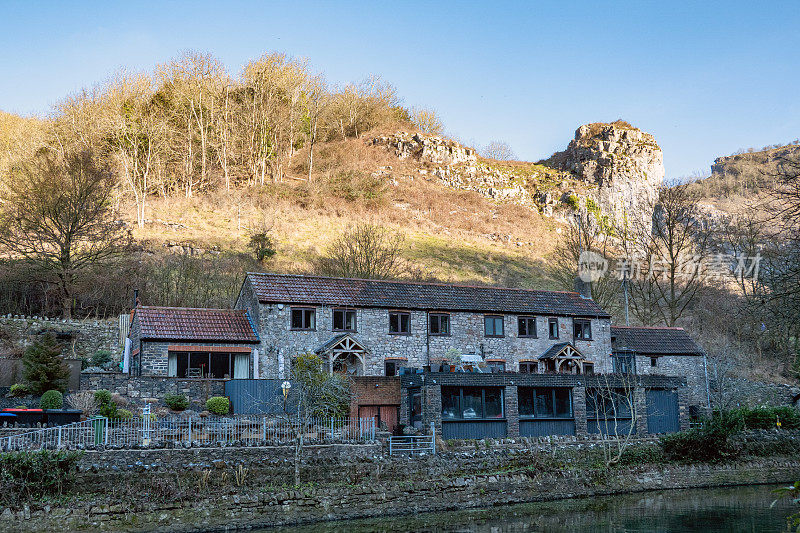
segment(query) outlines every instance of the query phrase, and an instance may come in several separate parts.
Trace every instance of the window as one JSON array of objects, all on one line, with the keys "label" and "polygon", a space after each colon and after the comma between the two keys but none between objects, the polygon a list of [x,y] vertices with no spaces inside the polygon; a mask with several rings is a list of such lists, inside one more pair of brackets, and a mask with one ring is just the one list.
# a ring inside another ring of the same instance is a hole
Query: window
[{"label": "window", "polygon": [[559,337],[558,318],[550,318],[548,321],[549,339],[558,339]]},{"label": "window", "polygon": [[591,327],[591,320],[576,319],[573,321],[574,329],[574,335],[575,339],[580,340],[592,340]]},{"label": "window", "polygon": [[651,367],[657,367],[657,363],[658,361],[656,357],[651,357],[650,361]]},{"label": "window", "polygon": [[586,374],[594,374],[594,363],[584,362],[583,365],[583,373]]},{"label": "window", "polygon": [[503,316],[493,315],[486,315],[485,318],[485,337],[504,337],[504,323]]},{"label": "window", "polygon": [[395,361],[385,361],[385,376],[398,376],[398,363]]},{"label": "window", "polygon": [[347,309],[333,309],[333,320],[332,329],[335,331],[347,331],[356,332],[356,311]]},{"label": "window", "polygon": [[522,316],[518,318],[518,337],[525,337],[536,338],[537,336],[536,321],[535,317],[526,317]]},{"label": "window", "polygon": [[491,361],[487,363],[487,368],[490,373],[498,373],[505,372],[505,362],[501,361]]},{"label": "window", "polygon": [[210,379],[249,378],[250,353],[202,352],[168,352],[168,376],[183,378],[203,378]]},{"label": "window", "polygon": [[588,389],[586,395],[587,418],[631,418],[632,392],[624,389],[604,389],[602,390]]},{"label": "window", "polygon": [[635,363],[635,357],[633,353],[629,352],[619,352],[614,354],[613,355],[613,369],[614,373],[625,374],[636,374]]},{"label": "window", "polygon": [[538,362],[519,362],[519,372],[522,373],[534,374],[538,373]]},{"label": "window", "polygon": [[389,334],[410,334],[410,313],[404,312],[389,312]]},{"label": "window", "polygon": [[520,417],[548,418],[573,418],[572,405],[571,388],[541,388],[519,387],[518,391],[519,411]]},{"label": "window", "polygon": [[503,417],[503,390],[499,387],[442,387],[442,420],[499,419]]},{"label": "window", "polygon": [[291,329],[296,330],[314,330],[316,327],[315,312],[315,308],[292,308],[291,313]]},{"label": "window", "polygon": [[450,335],[450,331],[449,314],[429,314],[429,333],[432,335],[438,335],[445,336]]}]

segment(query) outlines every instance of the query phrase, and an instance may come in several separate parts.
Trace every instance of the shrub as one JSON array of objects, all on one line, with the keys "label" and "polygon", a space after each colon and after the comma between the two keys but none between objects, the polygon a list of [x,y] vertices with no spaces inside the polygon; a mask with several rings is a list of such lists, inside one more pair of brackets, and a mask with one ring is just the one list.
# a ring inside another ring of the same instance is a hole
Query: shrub
[{"label": "shrub", "polygon": [[112,361],[112,355],[110,351],[103,350],[99,350],[92,356],[90,362],[92,366],[99,367],[103,367]]},{"label": "shrub", "polygon": [[10,392],[12,396],[17,398],[25,396],[29,394],[29,391],[25,385],[20,383],[14,383],[10,388]]},{"label": "shrub", "polygon": [[92,414],[96,411],[97,407],[93,393],[89,391],[80,391],[71,394],[66,397],[66,403],[74,409],[82,411],[87,416]]},{"label": "shrub", "polygon": [[94,393],[95,402],[98,406],[98,413],[102,416],[109,418],[117,418],[117,404],[112,399],[111,393],[107,390],[99,390]]},{"label": "shrub", "polygon": [[743,428],[742,419],[736,412],[714,412],[713,416],[702,428],[676,433],[662,437],[660,443],[665,454],[669,460],[687,462],[718,462],[736,456],[737,450],[730,444],[729,437]]},{"label": "shrub", "polygon": [[578,197],[574,194],[569,194],[564,201],[568,206],[574,210],[578,210],[580,206],[580,203]]},{"label": "shrub", "polygon": [[263,261],[270,258],[276,254],[276,246],[271,236],[267,232],[264,231],[260,232],[255,232],[250,235],[248,246],[252,252],[257,261]]},{"label": "shrub", "polygon": [[61,356],[61,347],[52,334],[48,334],[28,348],[23,355],[24,378],[30,392],[39,395],[50,389],[65,392],[69,375],[69,370]]},{"label": "shrub", "polygon": [[167,406],[171,409],[175,411],[181,411],[185,410],[188,406],[189,402],[187,397],[183,395],[175,394],[167,394],[164,400]]},{"label": "shrub", "polygon": [[218,415],[225,415],[229,413],[230,409],[230,400],[226,397],[218,397],[210,397],[206,403],[206,409],[212,413]]},{"label": "shrub", "polygon": [[7,505],[19,504],[28,500],[32,497],[51,495],[60,495],[75,479],[77,463],[83,452],[77,451],[68,452],[62,451],[41,450],[34,452],[11,452],[0,454],[0,503]]},{"label": "shrub", "polygon": [[780,420],[782,429],[795,429],[800,428],[800,412],[794,408],[789,406],[783,406],[781,407],[763,407],[751,408],[745,407],[737,409],[731,411],[731,416],[735,416],[741,419],[743,425],[749,429],[775,429],[777,426],[777,421]]},{"label": "shrub", "polygon": [[133,418],[133,414],[130,410],[124,409],[117,409],[115,413],[115,417],[113,418],[121,419],[125,420]]},{"label": "shrub", "polygon": [[56,390],[47,390],[42,396],[40,400],[40,407],[43,409],[60,409],[63,405],[63,397],[62,393]]},{"label": "shrub", "polygon": [[103,389],[97,390],[94,394],[94,398],[95,402],[99,405],[104,405],[102,404],[110,403],[112,397],[110,391]]}]

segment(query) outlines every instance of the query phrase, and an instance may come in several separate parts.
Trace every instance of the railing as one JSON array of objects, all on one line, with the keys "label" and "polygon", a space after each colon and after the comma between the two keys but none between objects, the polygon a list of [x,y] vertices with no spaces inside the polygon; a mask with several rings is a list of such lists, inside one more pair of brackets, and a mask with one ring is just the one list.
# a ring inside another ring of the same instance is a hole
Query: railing
[{"label": "railing", "polygon": [[389,439],[389,455],[403,454],[416,455],[436,454],[436,437],[435,426],[431,422],[431,433],[428,435],[414,435],[392,436]]},{"label": "railing", "polygon": [[0,451],[47,449],[80,449],[93,446],[105,446],[113,448],[162,447],[180,445],[198,446],[223,444],[244,446],[263,445],[283,445],[299,441],[304,444],[314,444],[352,442],[370,442],[375,440],[375,418],[334,419],[314,419],[302,421],[250,416],[231,417],[175,417],[171,418],[139,417],[126,420],[98,418],[66,425],[38,430],[0,438]]}]

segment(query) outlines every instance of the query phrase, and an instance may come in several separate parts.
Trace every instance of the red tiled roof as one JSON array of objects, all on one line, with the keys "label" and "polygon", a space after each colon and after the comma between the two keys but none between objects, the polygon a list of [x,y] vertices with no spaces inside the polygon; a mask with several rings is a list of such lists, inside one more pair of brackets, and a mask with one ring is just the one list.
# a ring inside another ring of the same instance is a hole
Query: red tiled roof
[{"label": "red tiled roof", "polygon": [[702,355],[702,350],[684,329],[676,327],[635,327],[611,326],[612,347],[613,351],[629,350],[644,355]]},{"label": "red tiled roof", "polygon": [[487,312],[595,317],[610,317],[594,300],[584,298],[576,292],[565,292],[444,284],[339,278],[263,273],[247,273],[248,277],[260,302],[266,303],[311,304],[427,310]]},{"label": "red tiled roof", "polygon": [[161,340],[179,340],[257,343],[259,339],[254,327],[245,311],[233,309],[210,309],[140,306],[135,309],[135,315],[138,319],[141,339]]}]

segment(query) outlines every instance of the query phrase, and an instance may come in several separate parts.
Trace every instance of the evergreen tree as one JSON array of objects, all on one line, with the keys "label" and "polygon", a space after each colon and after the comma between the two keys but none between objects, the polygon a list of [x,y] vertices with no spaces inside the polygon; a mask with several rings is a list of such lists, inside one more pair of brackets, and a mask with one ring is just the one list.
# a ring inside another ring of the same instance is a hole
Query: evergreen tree
[{"label": "evergreen tree", "polygon": [[61,347],[52,334],[48,333],[40,340],[36,342],[26,350],[23,357],[24,373],[24,379],[31,393],[37,395],[42,395],[45,391],[53,389],[62,392],[66,391],[70,370],[61,356]]}]

